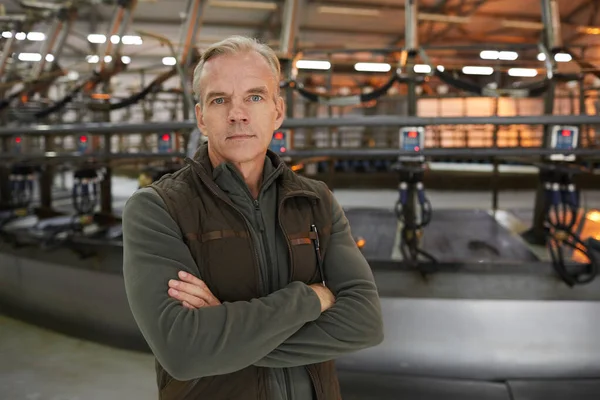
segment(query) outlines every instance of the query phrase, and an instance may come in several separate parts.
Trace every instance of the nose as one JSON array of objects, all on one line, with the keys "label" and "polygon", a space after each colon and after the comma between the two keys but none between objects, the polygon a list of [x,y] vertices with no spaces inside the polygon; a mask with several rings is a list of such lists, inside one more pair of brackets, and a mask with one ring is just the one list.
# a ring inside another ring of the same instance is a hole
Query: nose
[{"label": "nose", "polygon": [[243,105],[233,103],[229,111],[228,120],[230,124],[239,123],[249,123],[249,117],[248,113],[246,109]]}]

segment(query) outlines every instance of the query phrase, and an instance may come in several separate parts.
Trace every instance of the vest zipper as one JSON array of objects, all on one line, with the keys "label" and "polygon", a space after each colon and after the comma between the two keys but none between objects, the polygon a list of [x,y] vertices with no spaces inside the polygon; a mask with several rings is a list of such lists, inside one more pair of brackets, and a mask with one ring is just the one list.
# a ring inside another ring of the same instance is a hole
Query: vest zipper
[{"label": "vest zipper", "polygon": [[[258,200],[253,200],[254,207],[255,211],[255,217],[257,220],[263,244],[263,250],[265,254],[265,257],[267,265],[265,269],[268,272],[272,267],[273,269],[272,261],[270,257],[270,253],[268,245],[268,239],[266,234],[266,230],[264,222],[260,208],[260,204]],[[265,286],[265,280],[261,278],[261,286]],[[267,294],[269,288],[264,288]],[[261,269],[259,266],[259,273]]]}]

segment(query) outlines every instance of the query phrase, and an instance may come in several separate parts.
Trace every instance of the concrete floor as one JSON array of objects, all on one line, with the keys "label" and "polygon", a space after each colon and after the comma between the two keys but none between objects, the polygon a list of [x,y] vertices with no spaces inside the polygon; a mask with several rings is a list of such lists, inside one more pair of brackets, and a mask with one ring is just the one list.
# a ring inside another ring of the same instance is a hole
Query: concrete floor
[{"label": "concrete floor", "polygon": [[[103,400],[114,399],[145,400],[157,398],[153,359],[151,355],[119,350],[64,336],[0,315],[0,400]],[[343,207],[371,207],[392,208],[397,198],[396,190],[373,191],[337,190],[334,194]],[[491,205],[491,194],[487,192],[466,193],[428,192],[433,208],[489,209]],[[533,192],[505,192],[500,194],[499,204],[502,209],[531,209],[533,205]],[[115,195],[126,197],[134,191],[138,183],[132,180],[115,179]],[[587,207],[600,209],[600,191],[586,194]]]}]

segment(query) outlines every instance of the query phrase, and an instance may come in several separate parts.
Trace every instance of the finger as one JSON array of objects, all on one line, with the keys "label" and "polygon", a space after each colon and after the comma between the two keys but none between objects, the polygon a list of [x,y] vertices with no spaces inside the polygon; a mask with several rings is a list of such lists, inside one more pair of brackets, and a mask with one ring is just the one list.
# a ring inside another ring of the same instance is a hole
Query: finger
[{"label": "finger", "polygon": [[184,271],[179,271],[178,275],[181,280],[202,288],[208,290],[208,288],[204,281],[191,274]]},{"label": "finger", "polygon": [[193,306],[186,301],[183,301],[182,305],[187,308],[190,309],[195,309],[197,308]]},{"label": "finger", "polygon": [[204,289],[198,286],[188,283],[180,281],[172,280],[168,282],[170,287],[179,291],[195,297],[199,298],[203,300],[207,303],[213,305],[216,299],[208,289]]},{"label": "finger", "polygon": [[200,308],[207,305],[205,301],[197,297],[181,291],[170,288],[169,291],[169,295],[176,299],[187,303],[196,308]]}]

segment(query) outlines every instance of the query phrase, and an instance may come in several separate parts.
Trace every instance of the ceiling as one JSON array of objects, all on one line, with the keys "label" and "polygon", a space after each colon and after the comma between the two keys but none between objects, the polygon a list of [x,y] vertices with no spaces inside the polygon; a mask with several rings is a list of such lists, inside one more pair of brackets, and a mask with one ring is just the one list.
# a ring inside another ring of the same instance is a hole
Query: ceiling
[{"label": "ceiling", "polygon": [[[536,58],[539,52],[536,46],[540,41],[542,32],[537,24],[541,23],[541,0],[419,0],[418,44],[425,48],[432,65],[444,65],[445,69],[460,68],[466,65],[490,65],[502,69],[517,67],[543,68],[543,63]],[[301,0],[298,16],[299,29],[296,39],[295,51],[302,51],[301,59],[331,60],[336,77],[356,73],[351,67],[358,61],[397,61],[398,52],[405,44],[405,0]],[[282,27],[283,1],[213,0],[204,3],[203,14],[194,45],[201,50],[209,44],[234,34],[258,37],[278,50]],[[588,29],[588,33],[581,33],[585,27],[600,27],[600,0],[558,0],[562,38],[568,50],[600,66],[600,30]],[[93,33],[108,35],[116,1],[82,1],[76,1],[77,17],[62,53],[61,64],[67,63],[73,68],[90,68],[85,61],[86,55],[101,54],[102,48],[89,42],[86,35]],[[165,37],[178,46],[188,0],[140,0],[135,7],[127,34],[138,35],[142,32]],[[172,55],[170,49],[155,38],[142,34],[143,45],[124,45],[120,53],[131,58],[130,68],[161,66],[163,57]],[[480,59],[481,50],[505,50],[516,50],[519,58],[508,61],[491,61]],[[5,0],[5,14],[12,15],[24,12],[19,0]],[[25,40],[19,43],[19,52],[39,52],[42,44]],[[46,32],[51,18],[31,24],[31,31]],[[328,79],[325,72],[311,71],[319,80]],[[372,52],[368,49],[396,49],[397,51]],[[564,63],[561,68],[573,69],[578,67]],[[7,25],[0,20],[0,28],[7,29]],[[46,0],[45,3],[65,3]]]}]

